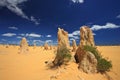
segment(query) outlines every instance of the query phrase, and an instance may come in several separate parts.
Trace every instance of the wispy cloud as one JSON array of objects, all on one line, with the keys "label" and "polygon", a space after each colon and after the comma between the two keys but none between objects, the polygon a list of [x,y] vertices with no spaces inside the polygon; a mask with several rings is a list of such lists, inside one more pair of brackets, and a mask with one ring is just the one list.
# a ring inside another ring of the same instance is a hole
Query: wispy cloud
[{"label": "wispy cloud", "polygon": [[[73,31],[73,32],[68,34],[69,37],[72,42],[72,40],[76,40],[80,39],[80,30],[75,30],[77,31]],[[96,35],[94,32],[93,35]]]},{"label": "wispy cloud", "polygon": [[46,35],[46,37],[52,37],[52,35]]},{"label": "wispy cloud", "polygon": [[53,40],[33,40],[33,43],[38,43],[36,44],[44,45],[45,41],[46,42],[51,45],[52,43],[52,45],[56,45],[57,43],[58,42],[53,42]]},{"label": "wispy cloud", "polygon": [[94,32],[93,35],[96,35]]},{"label": "wispy cloud", "polygon": [[119,15],[115,18],[120,18],[120,13]]},{"label": "wispy cloud", "polygon": [[32,16],[30,18],[23,12],[22,7],[21,9],[18,5],[22,4],[23,3],[29,1],[27,0],[0,0],[0,5],[1,7],[5,7],[9,9],[11,11],[17,15],[22,17],[23,18],[33,22],[37,25],[39,24],[38,20],[36,19]]},{"label": "wispy cloud", "polygon": [[23,36],[25,37],[27,35],[23,33],[18,35]]},{"label": "wispy cloud", "polygon": [[22,37],[21,36],[17,36],[16,38],[21,39]]},{"label": "wispy cloud", "polygon": [[19,36],[28,37],[37,37],[38,38],[42,36],[42,35],[34,33],[30,33],[22,34],[24,33],[18,35],[21,35]]},{"label": "wispy cloud", "polygon": [[14,33],[4,33],[6,34],[2,34],[2,36],[11,37],[17,35]]},{"label": "wispy cloud", "polygon": [[42,44],[42,46],[45,42],[41,40],[33,40],[33,43]]},{"label": "wispy cloud", "polygon": [[20,41],[7,41],[7,44],[15,44],[19,45],[20,43]]},{"label": "wispy cloud", "polygon": [[68,39],[71,41],[76,40],[73,38]]},{"label": "wispy cloud", "polygon": [[18,7],[18,4],[20,4],[27,1],[28,0],[0,0],[0,6],[5,7],[6,7],[11,11],[15,13],[23,18],[28,19],[27,15],[25,15],[21,8]]},{"label": "wispy cloud", "polygon": [[76,35],[80,35],[80,31],[78,30],[76,31],[75,31],[71,34]]},{"label": "wispy cloud", "polygon": [[27,35],[30,37],[41,37],[41,35],[39,34],[32,33]]},{"label": "wispy cloud", "polygon": [[37,20],[33,15],[32,17],[31,15],[30,20],[36,24],[37,25],[41,24],[39,22],[40,19]]},{"label": "wispy cloud", "polygon": [[84,0],[70,0],[74,3],[84,3]]},{"label": "wispy cloud", "polygon": [[8,41],[5,39],[0,39],[3,41]]},{"label": "wispy cloud", "polygon": [[69,38],[72,39],[79,39],[80,33],[80,31],[78,30],[74,31],[73,32],[68,34]]},{"label": "wispy cloud", "polygon": [[18,28],[13,26],[14,27],[8,27],[9,29],[18,30]]},{"label": "wispy cloud", "polygon": [[78,30],[74,31],[72,33],[68,34],[70,38],[71,37],[80,35],[80,31]]},{"label": "wispy cloud", "polygon": [[104,25],[94,25],[90,28],[94,31],[95,31],[103,29],[110,29],[119,28],[120,26],[120,25],[118,25],[111,23],[107,23]]},{"label": "wispy cloud", "polygon": [[49,43],[53,43],[53,40],[46,40],[45,42]]}]

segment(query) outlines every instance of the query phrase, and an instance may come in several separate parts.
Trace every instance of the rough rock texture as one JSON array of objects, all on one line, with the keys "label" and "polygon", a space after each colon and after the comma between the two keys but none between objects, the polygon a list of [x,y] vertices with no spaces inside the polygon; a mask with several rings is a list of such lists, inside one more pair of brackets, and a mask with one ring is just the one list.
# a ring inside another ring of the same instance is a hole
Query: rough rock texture
[{"label": "rough rock texture", "polygon": [[75,53],[75,58],[77,63],[79,63],[79,67],[77,67],[83,71],[83,72],[90,73],[96,73],[97,71],[96,67],[97,65],[97,60],[94,55],[94,54],[88,51],[83,50],[82,47],[80,47],[78,48],[76,54],[77,52],[77,56]]},{"label": "rough rock texture", "polygon": [[26,53],[28,50],[28,44],[26,38],[22,38],[21,42],[20,43],[20,53]]},{"label": "rough rock texture", "polygon": [[[53,62],[55,66],[56,65],[60,65],[65,62],[67,62],[63,59],[63,55],[61,56],[62,55],[60,54],[64,54],[60,52],[66,52],[64,51],[62,50],[67,49],[70,47],[68,35],[68,32],[67,32],[62,29],[58,28],[58,42],[57,53],[55,58]],[[66,54],[67,54],[68,53],[66,53]]]},{"label": "rough rock texture", "polygon": [[50,46],[50,50],[54,49],[53,48],[51,44]]},{"label": "rough rock texture", "polygon": [[34,41],[33,48],[34,50],[36,47],[36,43]]},{"label": "rough rock texture", "polygon": [[6,48],[9,48],[9,45],[7,43]]},{"label": "rough rock texture", "polygon": [[93,46],[94,47],[95,46],[94,39],[92,31],[89,27],[85,26],[84,26],[80,28],[80,46],[89,45],[89,46]]},{"label": "rough rock texture", "polygon": [[72,42],[72,48],[73,46],[72,52],[75,52],[77,48],[76,41],[74,39]]},{"label": "rough rock texture", "polygon": [[63,46],[63,45],[69,48],[70,47],[68,35],[68,32],[67,32],[62,29],[58,28],[58,47]]},{"label": "rough rock texture", "polygon": [[98,70],[96,68],[97,66],[97,60],[94,55],[94,54],[88,51],[86,51],[84,50],[84,46],[87,45],[94,47],[95,46],[94,43],[94,39],[93,34],[89,27],[84,26],[80,28],[80,36],[81,40],[80,41],[80,45],[79,45],[77,50],[75,56],[74,56],[77,63],[79,63],[79,69],[80,69],[87,73],[94,73]]},{"label": "rough rock texture", "polygon": [[76,63],[77,63],[81,62],[85,54],[85,52],[82,47],[79,46],[76,51],[76,53],[74,57],[75,57]]},{"label": "rough rock texture", "polygon": [[50,49],[49,48],[47,41],[46,43],[45,41],[44,48],[46,50]]},{"label": "rough rock texture", "polygon": [[79,66],[84,72],[89,73],[93,73],[97,72],[96,65],[97,67],[97,60],[94,55],[94,54],[90,52],[86,52],[82,60],[79,64],[81,64]]}]

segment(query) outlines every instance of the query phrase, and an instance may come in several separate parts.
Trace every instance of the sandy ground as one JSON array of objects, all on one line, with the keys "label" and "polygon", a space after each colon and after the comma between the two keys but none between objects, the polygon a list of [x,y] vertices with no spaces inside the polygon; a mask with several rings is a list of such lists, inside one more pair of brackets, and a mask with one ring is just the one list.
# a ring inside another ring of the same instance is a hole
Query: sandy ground
[{"label": "sandy ground", "polygon": [[[44,63],[47,61],[52,61],[54,59],[55,53],[55,49],[45,51],[43,47],[39,47],[33,48],[34,47],[29,47],[29,52],[24,54],[18,54],[19,50],[19,46],[8,46],[8,48],[5,47],[7,46],[0,45],[0,80],[107,80],[106,76],[99,73],[95,74],[88,74],[84,73],[77,68],[78,66],[73,60],[66,66],[60,67],[62,68],[55,69],[51,69]],[[107,73],[111,76],[111,78],[114,80],[120,80],[119,78],[120,76],[120,46],[98,46],[98,49],[104,57],[108,58],[112,61],[113,67],[110,72]],[[73,52],[72,54],[74,54]]]}]

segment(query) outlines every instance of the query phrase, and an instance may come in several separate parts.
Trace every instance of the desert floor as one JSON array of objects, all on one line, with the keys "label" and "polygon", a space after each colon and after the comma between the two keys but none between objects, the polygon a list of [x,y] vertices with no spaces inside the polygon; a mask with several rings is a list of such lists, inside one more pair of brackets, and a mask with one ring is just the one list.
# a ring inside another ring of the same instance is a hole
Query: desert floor
[{"label": "desert floor", "polygon": [[[106,76],[103,74],[98,73],[96,74],[87,74],[79,70],[78,69],[78,65],[72,60],[67,66],[63,66],[57,69],[51,69],[47,66],[49,65],[45,63],[46,61],[50,62],[54,59],[55,55],[55,49],[45,51],[43,47],[38,47],[32,48],[34,47],[29,47],[29,52],[24,54],[19,54],[19,46],[11,46],[5,47],[7,46],[0,45],[0,80],[107,80]],[[98,49],[104,57],[108,58],[112,61],[113,67],[109,73],[108,71],[109,76],[114,80],[120,80],[119,78],[120,76],[120,46],[98,46]],[[73,55],[75,54],[73,53],[72,53]]]}]

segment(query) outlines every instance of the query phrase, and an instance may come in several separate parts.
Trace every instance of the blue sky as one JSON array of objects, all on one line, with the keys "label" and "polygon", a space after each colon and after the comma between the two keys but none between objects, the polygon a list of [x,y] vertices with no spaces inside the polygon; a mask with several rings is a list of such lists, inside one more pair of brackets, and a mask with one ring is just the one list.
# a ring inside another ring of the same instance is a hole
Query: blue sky
[{"label": "blue sky", "polygon": [[120,30],[120,0],[72,0],[0,0],[0,43],[3,44],[19,44],[22,37],[26,37],[29,43],[29,44],[33,44],[35,42],[39,45],[43,45],[46,41],[50,44],[57,44],[57,31],[58,27],[62,28],[67,31],[68,31],[69,35],[70,43],[74,38],[77,42],[77,44],[79,44],[80,38],[79,30],[81,26],[85,25],[90,27],[93,30],[96,44],[120,44],[120,36],[119,38]]}]

